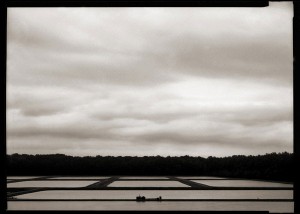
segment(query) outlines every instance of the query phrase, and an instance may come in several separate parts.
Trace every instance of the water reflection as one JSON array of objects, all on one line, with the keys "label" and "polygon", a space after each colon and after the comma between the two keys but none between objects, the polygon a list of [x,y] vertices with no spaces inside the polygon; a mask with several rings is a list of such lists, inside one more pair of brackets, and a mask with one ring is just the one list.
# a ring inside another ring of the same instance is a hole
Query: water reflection
[{"label": "water reflection", "polygon": [[179,182],[175,181],[171,181],[165,180],[167,181],[116,181],[110,184],[109,187],[189,187],[189,186]]},{"label": "water reflection", "polygon": [[200,183],[211,186],[215,186],[236,187],[293,187],[293,185],[292,184],[288,184],[271,182],[258,181],[250,180],[191,180],[198,183]]},{"label": "water reflection", "polygon": [[267,211],[277,213],[283,212],[286,213],[290,213],[294,212],[294,202],[142,202],[144,203],[138,202],[111,201],[99,202],[56,202],[21,202],[23,201],[13,202],[11,200],[8,204],[8,209],[11,210],[195,210],[218,211],[237,211],[247,211],[251,210],[262,211]]},{"label": "water reflection", "polygon": [[231,199],[293,199],[293,190],[79,190],[81,191],[75,190],[53,190],[51,191],[44,191],[26,194],[18,196],[19,199],[134,199],[138,194],[143,195],[148,198],[152,198],[160,196],[164,199],[224,199],[222,198]]}]

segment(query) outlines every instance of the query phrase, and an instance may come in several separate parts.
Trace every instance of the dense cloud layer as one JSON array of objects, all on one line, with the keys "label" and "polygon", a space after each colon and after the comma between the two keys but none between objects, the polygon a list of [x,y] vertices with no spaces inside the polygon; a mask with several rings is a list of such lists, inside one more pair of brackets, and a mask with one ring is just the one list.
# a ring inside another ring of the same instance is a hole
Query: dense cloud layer
[{"label": "dense cloud layer", "polygon": [[177,155],[223,156],[237,154],[261,154],[269,152],[293,151],[292,66],[292,3],[271,3],[269,7],[261,8],[8,8],[7,96],[7,153],[64,153],[74,155]]}]

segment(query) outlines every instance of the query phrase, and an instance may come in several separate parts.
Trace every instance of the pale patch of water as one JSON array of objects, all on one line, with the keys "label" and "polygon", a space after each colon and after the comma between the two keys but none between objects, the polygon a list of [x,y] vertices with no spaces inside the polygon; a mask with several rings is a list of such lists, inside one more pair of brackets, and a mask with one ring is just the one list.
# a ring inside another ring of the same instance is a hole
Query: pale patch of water
[{"label": "pale patch of water", "polygon": [[192,180],[192,181],[203,184],[211,186],[222,187],[220,186],[229,187],[293,187],[293,184],[288,184],[272,182],[257,181],[251,180]]},{"label": "pale patch of water", "polygon": [[115,201],[80,202],[59,202],[55,201],[49,202],[39,202],[9,201],[8,204],[8,210],[192,210],[219,211],[267,211],[277,213],[283,212],[286,213],[294,213],[294,202],[177,202],[155,202],[157,201],[149,202],[121,201]]},{"label": "pale patch of water", "polygon": [[8,182],[7,187],[21,188],[26,187],[84,187],[97,182],[100,180],[90,181],[52,181],[46,180],[44,181],[36,180],[34,181],[26,181],[14,183],[9,183]]},{"label": "pale patch of water", "polygon": [[135,199],[136,196],[140,195],[144,196],[148,198],[153,198],[161,196],[164,199],[230,199],[293,199],[293,190],[52,190],[50,191],[43,191],[25,194],[17,196],[18,199]]},{"label": "pale patch of water", "polygon": [[167,181],[116,181],[107,186],[112,187],[189,187],[189,186],[179,182],[175,181],[171,181],[165,180]]}]

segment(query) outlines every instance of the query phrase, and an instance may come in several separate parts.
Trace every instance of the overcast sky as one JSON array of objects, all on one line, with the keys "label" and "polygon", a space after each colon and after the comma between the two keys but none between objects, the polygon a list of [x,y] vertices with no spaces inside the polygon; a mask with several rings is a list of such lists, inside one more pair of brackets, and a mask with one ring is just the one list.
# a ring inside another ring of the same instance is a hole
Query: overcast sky
[{"label": "overcast sky", "polygon": [[88,155],[157,155],[226,156],[238,154],[253,155],[275,152],[293,152],[293,111],[292,107],[293,79],[292,28],[293,6],[291,2],[278,2],[262,8],[8,8],[7,96],[7,153],[47,154],[58,153],[83,156]]}]

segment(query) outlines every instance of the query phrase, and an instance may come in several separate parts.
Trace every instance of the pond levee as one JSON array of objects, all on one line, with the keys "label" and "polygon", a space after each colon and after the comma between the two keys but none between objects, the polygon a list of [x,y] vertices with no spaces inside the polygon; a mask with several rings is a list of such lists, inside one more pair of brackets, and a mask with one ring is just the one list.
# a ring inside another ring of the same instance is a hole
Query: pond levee
[{"label": "pond levee", "polygon": [[212,189],[214,188],[208,185],[203,184],[194,182],[189,180],[182,179],[177,177],[169,176],[171,177],[167,177],[171,180],[177,181],[189,186],[193,188],[202,189]]},{"label": "pond levee", "polygon": [[105,179],[100,181],[87,186],[87,187],[82,188],[84,189],[99,189],[107,187],[108,185],[115,181],[119,179],[119,177],[115,176],[113,177],[109,177],[111,178]]}]

